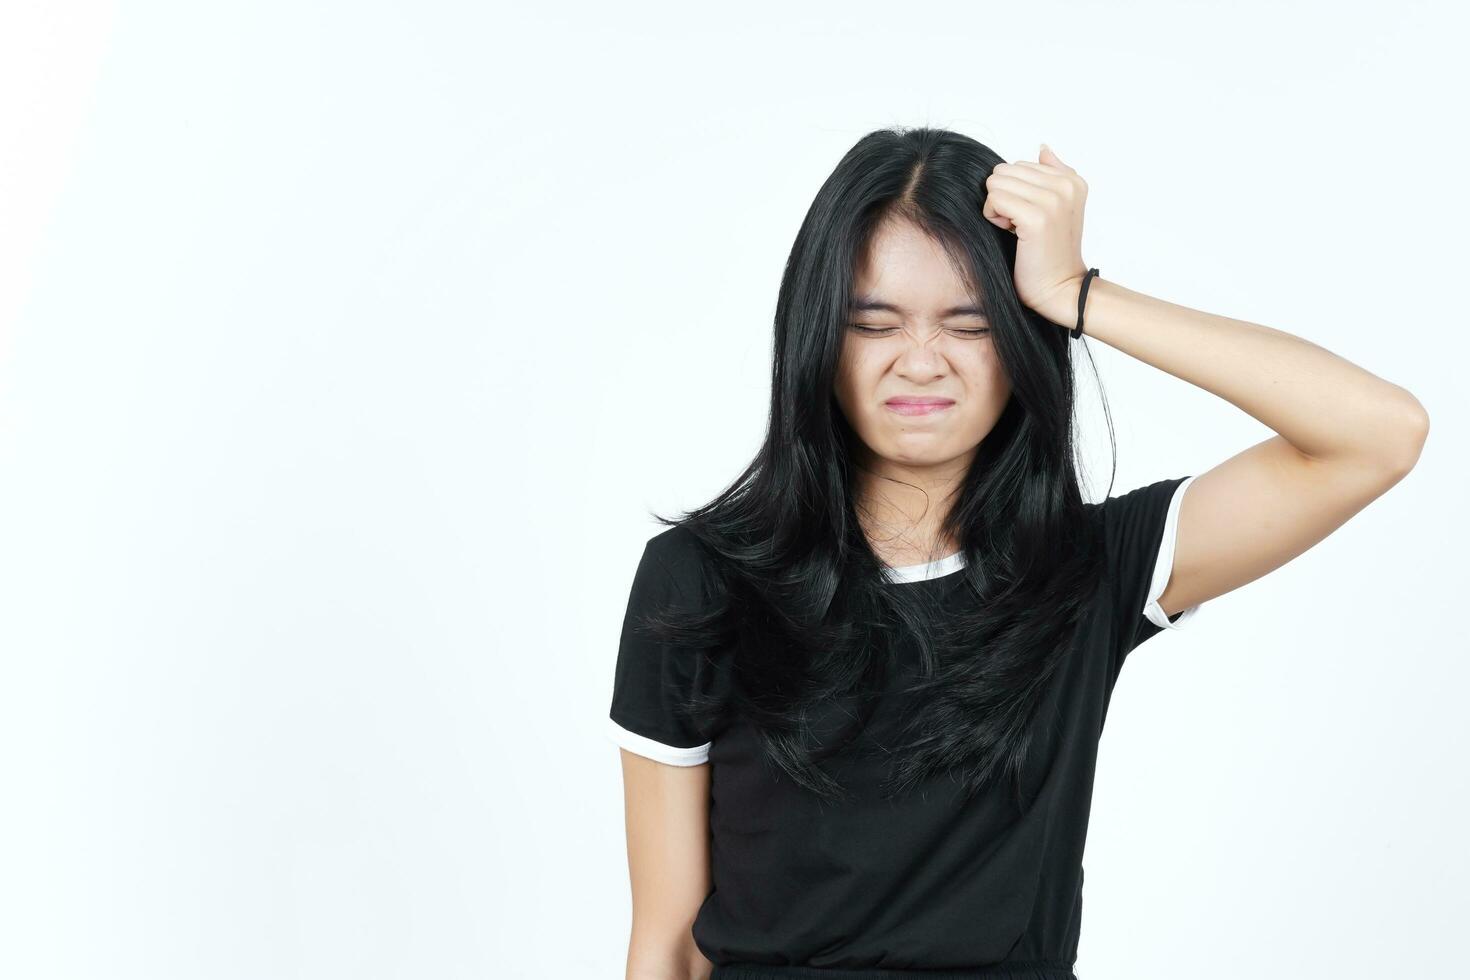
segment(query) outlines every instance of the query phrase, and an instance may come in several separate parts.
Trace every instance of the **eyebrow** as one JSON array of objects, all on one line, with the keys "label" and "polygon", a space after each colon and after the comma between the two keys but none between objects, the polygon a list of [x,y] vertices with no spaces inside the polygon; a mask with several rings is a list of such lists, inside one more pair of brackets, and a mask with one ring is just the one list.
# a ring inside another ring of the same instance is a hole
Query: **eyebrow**
[{"label": "eyebrow", "polygon": [[[869,312],[888,312],[903,315],[908,312],[900,306],[874,299],[863,298],[855,302],[852,307],[852,313]],[[975,305],[962,305],[949,308],[941,313],[941,318],[967,316],[986,317],[983,309]]]}]

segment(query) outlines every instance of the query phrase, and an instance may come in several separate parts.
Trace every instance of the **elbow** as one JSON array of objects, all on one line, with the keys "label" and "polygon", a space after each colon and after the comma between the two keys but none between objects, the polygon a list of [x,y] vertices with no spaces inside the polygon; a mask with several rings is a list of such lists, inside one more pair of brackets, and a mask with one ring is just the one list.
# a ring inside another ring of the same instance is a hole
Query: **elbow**
[{"label": "elbow", "polygon": [[692,965],[672,964],[630,963],[625,974],[625,980],[708,980],[710,973],[708,969],[702,970]]},{"label": "elbow", "polygon": [[630,944],[629,955],[626,963],[625,980],[708,980],[713,966],[689,939],[676,944],[654,946]]},{"label": "elbow", "polygon": [[1388,454],[1388,464],[1399,479],[1408,474],[1418,462],[1429,432],[1430,423],[1427,411],[1421,402],[1411,394],[1405,392],[1405,398],[1400,417],[1399,431]]}]

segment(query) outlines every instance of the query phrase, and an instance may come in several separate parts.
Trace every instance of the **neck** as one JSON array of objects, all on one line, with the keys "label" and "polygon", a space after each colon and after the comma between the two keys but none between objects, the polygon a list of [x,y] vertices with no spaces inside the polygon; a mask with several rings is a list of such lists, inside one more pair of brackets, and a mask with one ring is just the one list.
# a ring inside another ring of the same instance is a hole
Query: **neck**
[{"label": "neck", "polygon": [[959,543],[944,531],[943,524],[968,470],[968,459],[934,466],[916,467],[869,455],[855,467],[855,496],[858,521],[874,552],[883,563],[889,566],[915,565],[945,557],[959,550]]}]

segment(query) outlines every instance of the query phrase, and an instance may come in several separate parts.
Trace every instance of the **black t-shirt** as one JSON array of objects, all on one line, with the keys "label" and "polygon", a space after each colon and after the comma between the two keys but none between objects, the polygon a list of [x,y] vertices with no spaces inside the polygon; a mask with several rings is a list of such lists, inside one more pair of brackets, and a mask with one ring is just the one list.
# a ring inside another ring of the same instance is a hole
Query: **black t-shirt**
[{"label": "black t-shirt", "polygon": [[[860,751],[830,759],[833,774],[857,794],[857,802],[838,805],[820,799],[764,763],[755,731],[737,719],[718,732],[697,730],[672,709],[677,696],[697,689],[716,693],[721,675],[704,656],[653,642],[629,628],[640,613],[665,607],[692,608],[706,588],[698,543],[683,527],[668,528],[649,541],[635,575],[617,661],[608,736],[623,748],[670,765],[711,765],[710,831],[713,886],[693,923],[693,938],[714,964],[770,964],[849,969],[956,970],[1006,964],[1027,978],[1071,978],[1077,954],[1082,912],[1083,857],[1098,746],[1111,693],[1128,651],[1166,628],[1178,628],[1200,608],[1192,606],[1168,619],[1156,602],[1170,578],[1180,501],[1193,478],[1177,476],[1086,506],[1102,508],[1108,585],[1100,589],[1050,687],[1029,764],[1034,799],[1022,815],[1002,788],[963,802],[959,783],[941,779],[893,800],[880,796],[886,765]],[[923,565],[887,569],[888,587],[932,590],[945,601],[975,601],[972,590],[947,588],[964,560],[956,555]],[[902,642],[894,650],[899,662],[863,734],[881,740],[897,733],[900,686],[916,677],[917,651]]]}]

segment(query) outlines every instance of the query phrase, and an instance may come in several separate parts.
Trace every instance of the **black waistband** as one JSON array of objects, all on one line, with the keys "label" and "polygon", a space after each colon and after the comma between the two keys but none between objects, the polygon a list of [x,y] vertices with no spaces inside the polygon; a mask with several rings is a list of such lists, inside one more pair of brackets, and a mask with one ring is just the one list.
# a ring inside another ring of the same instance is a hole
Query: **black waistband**
[{"label": "black waistband", "polygon": [[710,980],[914,980],[919,977],[925,980],[1077,980],[1070,964],[1059,961],[1033,960],[1007,962],[979,967],[949,970],[934,970],[862,969],[740,963],[715,964]]}]

